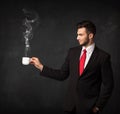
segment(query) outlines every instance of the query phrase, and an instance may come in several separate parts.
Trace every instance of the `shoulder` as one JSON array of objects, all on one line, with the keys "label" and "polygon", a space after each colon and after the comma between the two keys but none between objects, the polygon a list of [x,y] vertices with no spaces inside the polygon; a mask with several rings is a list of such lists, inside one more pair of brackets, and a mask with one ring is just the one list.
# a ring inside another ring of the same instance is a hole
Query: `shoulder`
[{"label": "shoulder", "polygon": [[107,58],[111,57],[110,56],[110,54],[106,51],[98,47],[95,47],[96,51],[97,49],[99,53],[99,56]]},{"label": "shoulder", "polygon": [[71,56],[72,54],[72,56],[80,53],[80,52],[82,48],[81,46],[73,46],[75,47],[70,47],[68,50],[68,55]]}]

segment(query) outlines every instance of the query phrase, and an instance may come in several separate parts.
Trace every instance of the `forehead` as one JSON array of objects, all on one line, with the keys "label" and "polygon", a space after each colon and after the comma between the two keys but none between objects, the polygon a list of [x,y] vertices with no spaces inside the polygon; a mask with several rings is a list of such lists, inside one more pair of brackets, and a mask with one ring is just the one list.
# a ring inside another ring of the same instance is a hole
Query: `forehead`
[{"label": "forehead", "polygon": [[86,28],[84,27],[80,28],[78,28],[77,33],[86,33]]}]

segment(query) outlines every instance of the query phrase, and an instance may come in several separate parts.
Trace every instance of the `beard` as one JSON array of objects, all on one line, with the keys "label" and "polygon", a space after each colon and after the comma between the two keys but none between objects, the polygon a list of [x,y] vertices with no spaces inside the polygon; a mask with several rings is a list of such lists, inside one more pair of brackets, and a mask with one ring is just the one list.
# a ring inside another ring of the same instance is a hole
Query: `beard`
[{"label": "beard", "polygon": [[89,45],[90,44],[90,40],[88,39],[87,38],[84,42],[80,43],[81,46],[85,46],[85,47]]}]

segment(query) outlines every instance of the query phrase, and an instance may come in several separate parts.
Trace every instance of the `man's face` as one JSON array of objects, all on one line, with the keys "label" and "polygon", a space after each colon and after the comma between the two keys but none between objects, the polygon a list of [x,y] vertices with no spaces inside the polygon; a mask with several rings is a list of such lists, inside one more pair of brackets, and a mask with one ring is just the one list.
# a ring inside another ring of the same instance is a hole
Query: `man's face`
[{"label": "man's face", "polygon": [[82,27],[84,28],[79,28],[77,31],[77,39],[79,43],[81,46],[85,46],[89,43],[90,39],[89,40],[89,35],[86,30],[86,28]]}]

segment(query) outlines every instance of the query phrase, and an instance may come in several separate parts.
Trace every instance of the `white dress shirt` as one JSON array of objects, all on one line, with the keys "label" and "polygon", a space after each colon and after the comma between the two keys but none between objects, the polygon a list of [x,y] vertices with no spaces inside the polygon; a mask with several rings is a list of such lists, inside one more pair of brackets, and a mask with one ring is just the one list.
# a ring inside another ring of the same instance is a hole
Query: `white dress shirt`
[{"label": "white dress shirt", "polygon": [[82,49],[80,57],[81,57],[82,53],[83,55],[83,51],[85,48],[87,52],[86,53],[86,58],[84,68],[85,68],[88,63],[89,60],[93,52],[95,47],[95,43],[92,44],[86,48],[83,46]]}]

